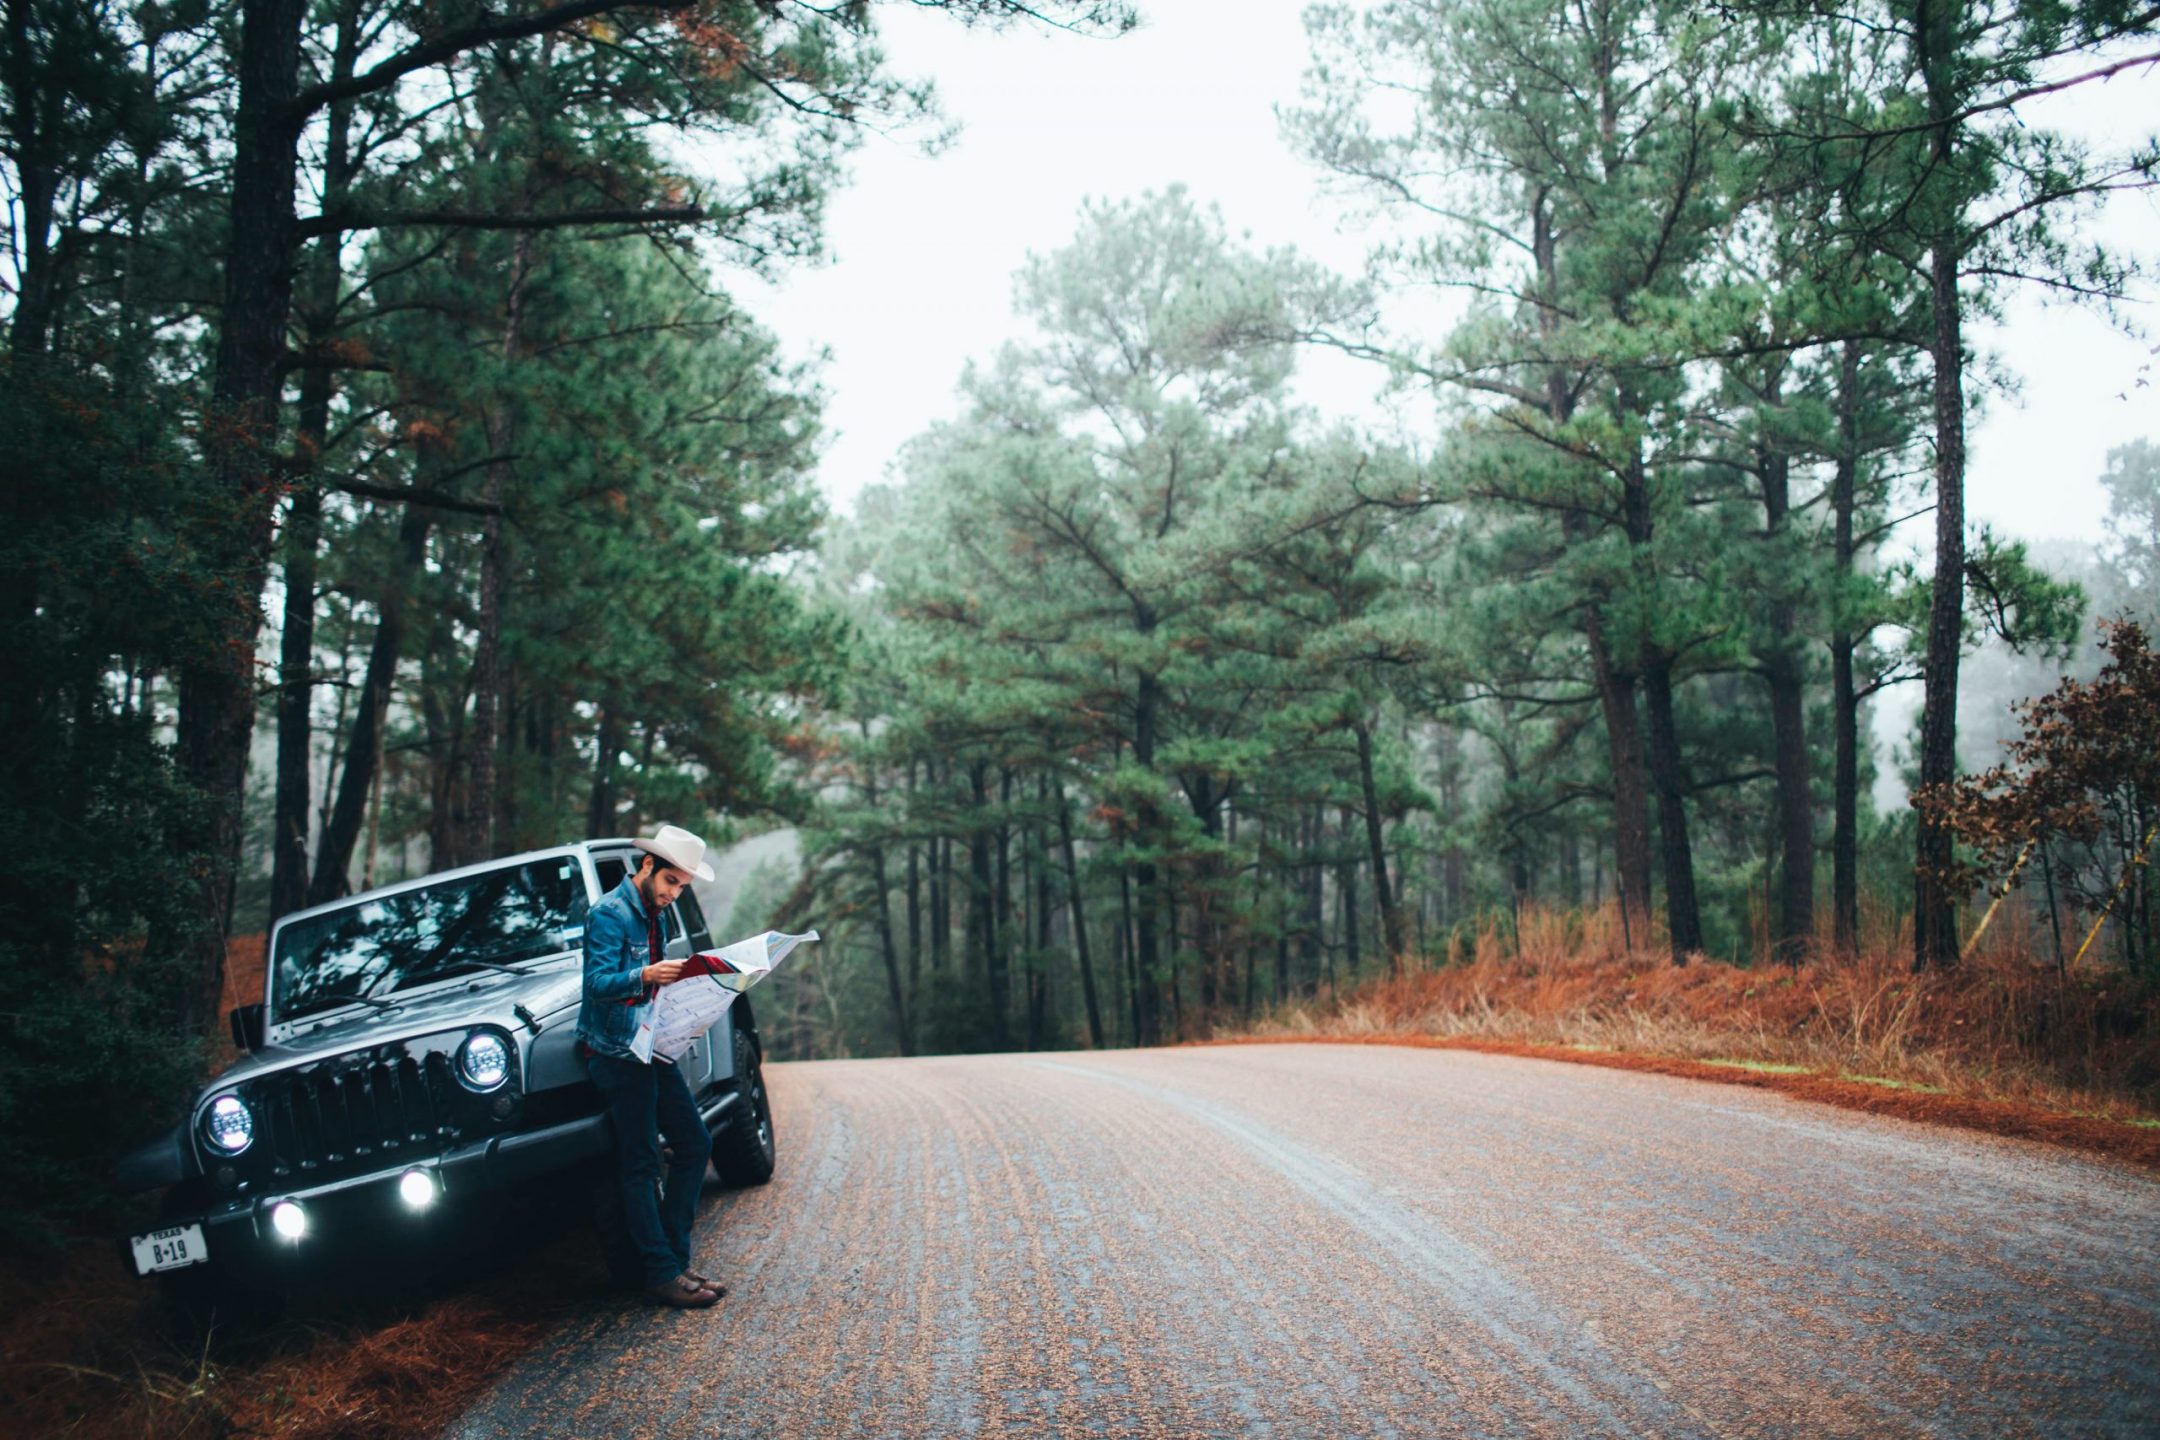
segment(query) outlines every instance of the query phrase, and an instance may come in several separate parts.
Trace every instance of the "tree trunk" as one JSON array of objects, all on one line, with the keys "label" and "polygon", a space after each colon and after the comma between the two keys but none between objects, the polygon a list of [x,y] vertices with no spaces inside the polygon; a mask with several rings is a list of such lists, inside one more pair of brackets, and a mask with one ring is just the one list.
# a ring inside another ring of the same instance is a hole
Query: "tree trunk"
[{"label": "tree trunk", "polygon": [[[1010,941],[1013,934],[1012,915],[1013,911],[1009,853],[1011,772],[1000,766],[999,811],[995,848],[996,901],[994,915],[995,939],[989,950],[991,962],[990,976],[995,1044],[1001,1052],[1011,1047],[1010,1010],[1013,951]],[[1026,937],[1024,929],[1019,935],[1023,945]]]},{"label": "tree trunk", "polygon": [[1052,909],[1050,901],[1050,862],[1045,810],[1048,798],[1048,777],[1038,774],[1037,815],[1027,831],[1026,854],[1031,857],[1033,876],[1032,897],[1034,944],[1027,969],[1028,989],[1028,1049],[1041,1049],[1047,1042],[1049,1017],[1046,966],[1052,943]]},{"label": "tree trunk", "polygon": [[1301,943],[1301,959],[1308,994],[1317,989],[1326,952],[1324,928],[1324,815],[1322,806],[1316,802],[1309,809],[1305,819],[1306,834],[1304,878],[1305,888],[1304,920]]},{"label": "tree trunk", "polygon": [[1178,890],[1173,878],[1173,883],[1162,885],[1160,892],[1165,917],[1164,932],[1168,952],[1166,972],[1157,986],[1161,994],[1157,1001],[1158,1007],[1167,1009],[1170,1019],[1170,1034],[1175,1039],[1187,1038],[1182,1016],[1181,928],[1179,919]]},{"label": "tree trunk", "polygon": [[970,929],[981,963],[980,976],[985,980],[993,1011],[993,1041],[999,1051],[1008,1048],[1002,990],[1002,963],[998,956],[998,918],[993,874],[986,765],[978,760],[970,768],[970,780],[975,806],[969,833],[970,893]]},{"label": "tree trunk", "polygon": [[[1671,656],[1640,623],[1633,647],[1647,711],[1649,771],[1659,802],[1659,826],[1671,954],[1675,964],[1684,964],[1688,955],[1702,948],[1685,802],[1687,792],[1674,718]],[[1637,604],[1655,602],[1659,560],[1653,549],[1655,518],[1645,458],[1638,439],[1622,472],[1621,520],[1630,549]],[[1619,404],[1624,413],[1640,413],[1639,402],[1623,388]]]},{"label": "tree trunk", "polygon": [[1137,945],[1134,936],[1135,921],[1130,876],[1125,867],[1119,869],[1120,917],[1118,932],[1121,969],[1125,982],[1131,1041],[1135,1046],[1143,1044],[1142,1005],[1141,990],[1137,966]]},{"label": "tree trunk", "polygon": [[870,849],[875,896],[876,918],[888,987],[899,1054],[904,1058],[914,1054],[912,1032],[890,912],[883,846],[874,844]]},{"label": "tree trunk", "polygon": [[[1763,497],[1766,545],[1770,548],[1771,594],[1766,615],[1767,636],[1758,658],[1770,694],[1780,847],[1782,859],[1772,952],[1775,959],[1793,965],[1804,959],[1813,943],[1814,843],[1810,754],[1806,737],[1802,641],[1798,633],[1791,558],[1784,553],[1789,507],[1789,455],[1767,441],[1759,448],[1757,470]],[[1775,377],[1766,390],[1765,401],[1774,408],[1782,399]]]},{"label": "tree trunk", "polygon": [[1643,684],[1648,713],[1651,769],[1657,789],[1671,956],[1676,965],[1685,964],[1689,955],[1702,951],[1703,944],[1698,905],[1693,882],[1691,847],[1685,809],[1686,785],[1674,720],[1669,662],[1661,652],[1652,652],[1644,665]]},{"label": "tree trunk", "polygon": [[[1929,252],[1933,420],[1935,431],[1935,562],[1926,645],[1917,788],[1948,784],[1956,774],[1956,710],[1963,612],[1965,420],[1959,270],[1963,255],[1957,215],[1939,217]],[[1914,968],[1951,967],[1958,959],[1957,912],[1945,872],[1953,858],[1954,837],[1941,820],[1924,811],[1917,816],[1915,871]],[[1925,83],[1929,105],[1934,169],[1945,175],[1954,172],[1960,96],[1950,62],[1959,42],[1960,6],[1923,7],[1912,32],[1916,66]]]},{"label": "tree trunk", "polygon": [[1781,859],[1776,928],[1772,938],[1773,958],[1791,965],[1805,959],[1813,944],[1814,843],[1810,754],[1805,733],[1803,678],[1798,654],[1788,649],[1764,657],[1764,674],[1770,693],[1777,783],[1779,842]]},{"label": "tree trunk", "polygon": [[[1142,1030],[1140,1044],[1153,1044],[1159,1037],[1159,1022],[1152,990],[1161,978],[1157,924],[1161,905],[1157,867],[1152,858],[1143,858],[1133,863],[1136,966],[1145,1001],[1141,1009]],[[1135,714],[1134,759],[1143,770],[1152,771],[1154,765],[1156,713],[1159,698],[1156,677],[1144,671],[1138,677]],[[1144,854],[1159,842],[1161,827],[1152,799],[1143,799],[1139,807],[1139,838]]]},{"label": "tree trunk", "polygon": [[[6,77],[15,207],[11,238],[19,237],[14,304],[9,333],[12,378],[19,384],[39,372],[34,359],[50,347],[59,265],[50,240],[62,178],[59,160],[64,140],[53,133],[61,108],[52,92],[39,85],[37,55],[39,46],[30,5],[16,1],[5,6],[8,48],[14,60]],[[53,778],[41,773],[45,747],[25,741],[42,729],[48,705],[56,703],[56,679],[34,663],[29,647],[16,640],[35,631],[41,604],[38,567],[19,564],[0,572],[0,685],[0,733],[10,737],[7,766],[13,796],[32,796]],[[0,465],[6,503],[0,519],[13,537],[33,534],[36,476],[17,460]],[[12,876],[0,883],[5,892],[0,908],[18,913],[49,908],[50,901],[21,890]],[[138,227],[129,225],[131,247]]]},{"label": "tree trunk", "polygon": [[287,112],[297,87],[304,0],[243,0],[222,314],[213,368],[208,484],[202,496],[202,568],[225,581],[226,606],[207,617],[211,639],[181,667],[175,748],[178,772],[202,798],[173,840],[181,853],[200,858],[199,884],[175,910],[154,950],[184,956],[193,978],[175,1020],[184,1034],[204,1031],[222,994],[225,946],[242,835],[242,805],[255,709],[253,667],[279,478],[277,440],[293,269],[298,128]]},{"label": "tree trunk", "polygon": [[[419,688],[420,716],[426,736],[425,756],[429,774],[428,787],[430,802],[427,823],[430,870],[440,870],[462,865],[480,857],[463,854],[461,843],[466,833],[462,807],[465,803],[464,750],[472,674],[470,665],[459,666],[459,687],[453,699],[445,702],[443,686],[424,664]],[[430,654],[430,660],[441,660],[440,651]]]},{"label": "tree trunk", "polygon": [[1857,949],[1858,706],[1854,670],[1857,641],[1844,599],[1854,568],[1854,526],[1859,455],[1858,430],[1860,343],[1849,339],[1842,347],[1838,400],[1839,445],[1832,482],[1835,601],[1830,650],[1832,665],[1832,721],[1834,733],[1833,818],[1833,948],[1838,955],[1849,958]]},{"label": "tree trunk", "polygon": [[1203,1017],[1211,1019],[1219,1004],[1219,960],[1211,919],[1214,883],[1211,863],[1219,833],[1219,800],[1210,776],[1201,775],[1184,786],[1208,844],[1186,862],[1188,878],[1182,889],[1192,899],[1194,947],[1198,958],[1198,1007]]},{"label": "tree trunk", "polygon": [[[1451,929],[1461,916],[1468,877],[1466,859],[1460,844],[1450,844],[1441,857],[1441,921]],[[1461,801],[1461,783],[1458,766],[1451,762],[1442,773],[1440,798],[1443,814],[1451,816],[1457,814]],[[1460,737],[1450,730],[1442,733],[1451,760],[1460,755]]]},{"label": "tree trunk", "polygon": [[[1930,273],[1933,316],[1933,393],[1935,430],[1935,568],[1929,612],[1917,788],[1949,784],[1956,775],[1956,711],[1962,627],[1964,572],[1963,472],[1965,451],[1960,298],[1957,291],[1959,253],[1947,236],[1930,251]],[[1953,895],[1944,878],[1955,848],[1952,833],[1940,820],[1923,811],[1918,814],[1915,869],[1914,969],[1954,966],[1958,957],[1957,917]]]},{"label": "tree trunk", "polygon": [[[911,838],[906,848],[906,920],[908,935],[907,976],[907,993],[912,1006],[918,992],[923,942],[922,922],[920,845]],[[916,762],[912,760],[908,764],[906,794],[910,828],[915,822]]]},{"label": "tree trunk", "polygon": [[1338,894],[1341,928],[1345,954],[1345,978],[1354,982],[1361,967],[1361,947],[1357,895],[1357,862],[1351,856],[1354,852],[1350,841],[1351,823],[1350,813],[1346,807],[1340,814],[1341,827],[1339,833],[1344,844],[1338,872]]},{"label": "tree trunk", "polygon": [[[886,977],[898,1051],[903,1058],[914,1054],[906,991],[903,985],[890,903],[883,843],[872,843],[868,850],[874,894],[875,920]],[[875,762],[865,761],[863,782],[864,798],[875,824],[880,799]],[[860,725],[866,742],[871,739],[871,728],[867,720]]]},{"label": "tree trunk", "polygon": [[[1614,843],[1624,937],[1630,948],[1647,943],[1650,927],[1651,880],[1648,805],[1644,758],[1636,700],[1637,674],[1617,663],[1605,632],[1605,618],[1596,599],[1583,610],[1583,626],[1608,740],[1609,766],[1612,774]],[[1548,343],[1555,343],[1561,319],[1559,233],[1548,192],[1541,186],[1532,197],[1532,256],[1544,305],[1536,306],[1537,324]],[[1568,424],[1574,408],[1572,377],[1564,366],[1555,364],[1546,369],[1544,403],[1547,416],[1556,428]],[[1572,513],[1563,519],[1563,532],[1571,542],[1584,538],[1584,517]]]},{"label": "tree trunk", "polygon": [[589,798],[586,830],[588,838],[603,838],[615,834],[616,794],[616,769],[624,737],[617,707],[604,701],[600,709],[592,786]]},{"label": "tree trunk", "polygon": [[363,862],[362,891],[374,889],[377,881],[382,795],[384,784],[384,729],[378,724],[373,733],[374,744],[371,765],[373,779],[367,804],[366,847]]},{"label": "tree trunk", "polygon": [[[650,772],[656,741],[656,727],[648,721],[639,727],[639,753],[631,771],[633,777],[642,777]],[[623,832],[635,836],[640,832],[644,824],[641,808],[644,798],[640,791],[634,788],[629,793],[630,807],[619,823]]]},{"label": "tree trunk", "polygon": [[[5,79],[8,115],[8,145],[15,214],[10,236],[15,246],[14,302],[9,339],[10,352],[17,358],[47,353],[53,342],[64,267],[63,254],[53,246],[53,232],[67,163],[76,158],[78,116],[68,113],[75,97],[43,67],[66,64],[70,57],[52,53],[67,41],[39,28],[34,4],[12,0],[4,6],[10,63]],[[28,483],[11,464],[8,484]],[[127,227],[131,240],[140,226]]]},{"label": "tree trunk", "polygon": [[1255,822],[1259,832],[1256,838],[1252,874],[1253,888],[1244,938],[1244,973],[1242,978],[1241,1017],[1246,1025],[1250,1026],[1256,1001],[1257,968],[1260,947],[1259,918],[1263,914],[1267,893],[1267,852],[1268,828],[1264,818],[1256,817]]},{"label": "tree trunk", "polygon": [[[1278,900],[1274,968],[1273,1001],[1278,1004],[1288,997],[1290,984],[1290,944],[1292,925],[1290,905],[1297,874],[1286,861],[1278,864],[1276,872]],[[1295,835],[1285,834],[1284,839],[1295,841]]]},{"label": "tree trunk", "polygon": [[1106,1040],[1090,953],[1083,892],[1078,879],[1076,853],[1072,830],[1069,804],[1061,786],[1054,792],[1062,844],[1070,914],[1080,974],[1091,1047],[1098,1049],[1106,1048]]},{"label": "tree trunk", "polygon": [[377,600],[378,620],[336,802],[322,836],[309,893],[309,903],[320,904],[348,894],[352,853],[364,820],[381,746],[380,740],[401,657],[407,596],[412,579],[423,563],[429,520],[425,510],[412,506],[401,519],[397,537],[398,571],[385,577]]},{"label": "tree trunk", "polygon": [[1356,738],[1364,811],[1364,825],[1387,955],[1388,976],[1392,979],[1399,975],[1401,960],[1407,947],[1402,921],[1388,875],[1373,763],[1373,743],[1369,725],[1361,720],[1352,726]]},{"label": "tree trunk", "polygon": [[339,677],[330,723],[329,741],[325,767],[325,784],[315,811],[314,826],[318,832],[328,826],[335,795],[332,779],[339,774],[343,758],[343,747],[348,738],[348,721],[352,697],[352,647],[355,607],[349,599],[344,610],[344,625],[341,637],[337,672]]},{"label": "tree trunk", "polygon": [[992,894],[991,873],[983,815],[987,808],[987,792],[981,762],[970,765],[969,781],[974,803],[970,815],[966,839],[968,876],[968,887],[964,949],[964,980],[971,984],[986,984],[986,934]]},{"label": "tree trunk", "polygon": [[1646,764],[1637,705],[1637,674],[1616,664],[1607,643],[1602,620],[1594,606],[1585,612],[1585,633],[1608,741],[1608,759],[1612,778],[1615,866],[1625,942],[1631,949],[1647,945],[1651,929],[1648,795],[1645,779]]},{"label": "tree trunk", "polygon": [[[272,847],[271,920],[307,905],[311,775],[314,624],[322,499],[315,477],[328,437],[336,374],[322,352],[335,332],[342,287],[342,231],[332,230],[316,242],[305,305],[307,368],[302,377],[295,449],[296,473],[285,541],[285,596],[281,634],[276,771]],[[329,107],[326,126],[322,208],[327,214],[343,207],[351,183],[350,136],[353,106],[346,101]],[[359,4],[349,2],[339,13],[330,79],[348,80],[355,70],[360,38]]]},{"label": "tree trunk", "polygon": [[[322,501],[319,487],[304,477],[293,491],[285,540],[284,599],[280,653],[270,907],[270,922],[307,905],[308,845],[310,827],[314,624]],[[330,401],[328,370],[319,368],[309,371],[302,388],[301,441],[304,453],[312,421],[318,441],[326,428]]]},{"label": "tree trunk", "polygon": [[952,901],[955,880],[952,853],[953,841],[949,835],[934,838],[931,873],[931,916],[930,939],[933,970],[942,973],[950,969]]},{"label": "tree trunk", "polygon": [[[475,652],[473,666],[467,802],[460,847],[468,861],[493,855],[502,687],[501,630],[507,564],[504,501],[511,484],[513,465],[509,458],[516,434],[508,394],[500,394],[485,414],[486,439],[492,459],[486,467],[482,500],[488,508],[482,523],[482,558]],[[533,234],[524,230],[515,239],[497,358],[506,382],[521,353],[524,300],[533,262]]]}]

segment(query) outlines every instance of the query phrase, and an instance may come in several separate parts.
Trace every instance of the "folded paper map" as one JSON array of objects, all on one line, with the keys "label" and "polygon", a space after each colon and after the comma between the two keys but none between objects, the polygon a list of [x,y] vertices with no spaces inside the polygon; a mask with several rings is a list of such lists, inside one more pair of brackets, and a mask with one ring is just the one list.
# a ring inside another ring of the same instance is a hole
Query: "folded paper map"
[{"label": "folded paper map", "polygon": [[815,930],[798,935],[769,931],[715,950],[698,952],[687,959],[681,980],[660,989],[654,1000],[649,1022],[652,1028],[651,1053],[657,1058],[673,1061],[689,1050],[696,1040],[720,1020],[736,996],[768,976],[798,945],[820,939]]}]

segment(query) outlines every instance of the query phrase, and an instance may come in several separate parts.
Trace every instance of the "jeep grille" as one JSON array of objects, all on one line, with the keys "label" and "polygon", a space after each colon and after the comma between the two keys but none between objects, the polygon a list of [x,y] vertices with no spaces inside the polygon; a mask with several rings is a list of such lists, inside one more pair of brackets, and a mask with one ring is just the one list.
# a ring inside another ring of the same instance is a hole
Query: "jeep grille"
[{"label": "jeep grille", "polygon": [[257,1117],[258,1144],[238,1161],[242,1175],[259,1183],[310,1184],[430,1156],[463,1140],[498,1131],[513,1120],[521,1098],[516,1064],[508,1085],[484,1097],[462,1088],[453,1072],[455,1051],[465,1031],[391,1044],[260,1077],[243,1085],[241,1093]]},{"label": "jeep grille", "polygon": [[455,1088],[448,1057],[439,1051],[427,1055],[425,1067],[409,1054],[352,1067],[321,1067],[290,1077],[265,1096],[271,1156],[280,1172],[310,1172],[416,1146],[431,1148],[456,1136],[457,1128],[450,1118]]}]

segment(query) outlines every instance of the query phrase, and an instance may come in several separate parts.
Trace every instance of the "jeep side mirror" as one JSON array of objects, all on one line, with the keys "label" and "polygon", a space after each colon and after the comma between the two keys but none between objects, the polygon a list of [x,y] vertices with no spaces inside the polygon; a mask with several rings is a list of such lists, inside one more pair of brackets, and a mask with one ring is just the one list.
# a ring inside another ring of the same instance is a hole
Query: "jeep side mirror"
[{"label": "jeep side mirror", "polygon": [[229,1012],[229,1021],[233,1042],[243,1051],[252,1053],[262,1048],[264,1041],[264,1005],[259,1002],[235,1008]]}]

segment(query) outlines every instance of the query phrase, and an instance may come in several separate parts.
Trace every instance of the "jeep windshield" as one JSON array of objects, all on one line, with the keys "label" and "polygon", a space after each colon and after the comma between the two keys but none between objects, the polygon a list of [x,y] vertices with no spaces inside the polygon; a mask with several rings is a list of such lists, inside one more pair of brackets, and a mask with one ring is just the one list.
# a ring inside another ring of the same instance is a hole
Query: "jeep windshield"
[{"label": "jeep windshield", "polygon": [[577,860],[571,856],[550,856],[365,899],[342,908],[288,923],[278,932],[272,966],[271,1017],[287,1021],[467,971],[517,964],[581,945],[588,900]]}]

